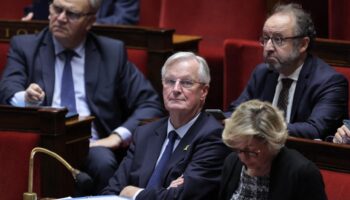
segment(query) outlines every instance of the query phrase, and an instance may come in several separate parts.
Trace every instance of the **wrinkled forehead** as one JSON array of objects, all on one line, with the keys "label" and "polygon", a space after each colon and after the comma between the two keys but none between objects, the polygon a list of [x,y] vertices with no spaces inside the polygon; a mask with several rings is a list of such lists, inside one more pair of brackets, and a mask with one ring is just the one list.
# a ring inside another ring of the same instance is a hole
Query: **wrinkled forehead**
[{"label": "wrinkled forehead", "polygon": [[82,12],[86,13],[90,12],[92,8],[91,7],[89,1],[90,0],[53,0],[52,2],[57,5],[63,6],[64,8],[69,9],[73,11]]},{"label": "wrinkled forehead", "polygon": [[268,18],[265,23],[263,29],[263,33],[266,34],[279,34],[285,36],[289,36],[293,34],[295,29],[295,20],[294,16],[290,13],[276,13]]},{"label": "wrinkled forehead", "polygon": [[182,76],[187,76],[198,77],[199,66],[198,62],[194,59],[181,59],[167,65],[165,72],[165,76],[173,75]]}]

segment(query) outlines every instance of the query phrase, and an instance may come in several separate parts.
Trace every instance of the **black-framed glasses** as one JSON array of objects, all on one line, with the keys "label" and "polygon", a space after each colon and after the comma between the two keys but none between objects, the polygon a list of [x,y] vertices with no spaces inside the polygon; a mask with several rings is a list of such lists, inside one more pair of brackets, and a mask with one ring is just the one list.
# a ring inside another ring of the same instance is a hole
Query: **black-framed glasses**
[{"label": "black-framed glasses", "polygon": [[306,36],[302,35],[300,35],[288,37],[277,36],[273,36],[271,37],[266,35],[259,37],[259,41],[262,46],[265,46],[271,38],[272,44],[276,46],[280,46],[284,45],[285,41],[291,39],[291,40],[296,39],[302,38]]},{"label": "black-framed glasses", "polygon": [[258,157],[259,153],[260,155],[261,150],[252,151],[244,149],[241,149],[231,148],[232,150],[233,151],[237,153],[238,154],[244,154],[245,156],[252,157]]},{"label": "black-framed glasses", "polygon": [[65,12],[65,16],[70,20],[72,21],[76,21],[80,19],[80,18],[86,16],[92,15],[96,14],[92,12],[84,13],[80,13],[72,11],[69,10],[61,6],[57,5],[53,3],[50,4],[50,9],[51,13],[57,15],[57,16],[64,12]]},{"label": "black-framed glasses", "polygon": [[167,78],[162,80],[164,85],[165,86],[170,87],[174,87],[179,80],[180,87],[181,86],[183,88],[187,88],[187,89],[191,88],[196,84],[202,84],[204,83],[188,79],[183,79],[185,80],[179,79],[169,79]]}]

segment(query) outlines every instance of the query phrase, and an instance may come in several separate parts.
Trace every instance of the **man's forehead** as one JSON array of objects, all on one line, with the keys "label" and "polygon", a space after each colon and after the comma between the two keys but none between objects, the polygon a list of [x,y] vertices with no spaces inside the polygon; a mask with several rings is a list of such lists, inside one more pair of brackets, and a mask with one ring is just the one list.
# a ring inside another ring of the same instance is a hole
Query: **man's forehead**
[{"label": "man's forehead", "polygon": [[90,5],[89,0],[55,0],[52,2],[66,7],[73,10],[85,11],[86,12],[90,11]]},{"label": "man's forehead", "polygon": [[295,21],[292,15],[291,14],[281,13],[277,13],[268,18],[265,23],[263,28],[263,32],[272,33],[281,33],[279,34],[288,33],[292,33],[295,24],[294,21]]}]

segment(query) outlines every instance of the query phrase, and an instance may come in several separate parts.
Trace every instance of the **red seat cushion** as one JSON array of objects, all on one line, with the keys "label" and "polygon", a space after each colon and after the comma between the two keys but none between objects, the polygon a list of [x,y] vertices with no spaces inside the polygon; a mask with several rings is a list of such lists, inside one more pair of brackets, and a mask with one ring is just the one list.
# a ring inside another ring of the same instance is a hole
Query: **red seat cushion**
[{"label": "red seat cushion", "polygon": [[350,198],[349,192],[350,190],[350,174],[348,173],[337,172],[328,170],[323,170],[322,168],[321,172],[325,185],[326,194],[327,194],[329,200],[349,200]]},{"label": "red seat cushion", "polygon": [[[22,194],[28,191],[29,158],[31,150],[35,147],[39,145],[40,134],[25,132],[27,133],[20,132],[4,131],[0,131],[0,157],[1,161],[0,180],[0,199],[16,200],[23,199]],[[33,189],[40,197],[40,178],[38,161],[36,159],[35,163],[34,180]]]}]

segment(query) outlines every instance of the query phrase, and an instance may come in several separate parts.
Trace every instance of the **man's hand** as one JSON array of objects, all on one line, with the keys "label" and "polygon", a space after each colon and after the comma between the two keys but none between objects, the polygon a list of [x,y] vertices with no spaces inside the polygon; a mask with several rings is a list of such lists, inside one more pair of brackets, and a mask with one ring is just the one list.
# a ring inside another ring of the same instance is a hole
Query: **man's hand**
[{"label": "man's hand", "polygon": [[172,181],[168,187],[168,190],[170,188],[174,188],[179,186],[183,184],[184,184],[184,179],[182,174],[181,176],[176,179]]},{"label": "man's hand", "polygon": [[90,147],[102,146],[105,147],[109,148],[114,149],[120,148],[122,145],[122,141],[119,135],[114,133],[112,133],[107,137],[90,143]]},{"label": "man's hand", "polygon": [[44,99],[45,95],[45,93],[38,84],[32,83],[32,85],[31,83],[27,89],[26,88],[25,95],[25,102],[29,104],[37,105],[41,104]]},{"label": "man's hand", "polygon": [[132,198],[138,191],[142,189],[143,188],[134,187],[136,186],[129,186],[131,185],[127,186],[124,188],[123,189],[120,193],[120,197],[121,196],[129,198]]},{"label": "man's hand", "polygon": [[350,143],[350,130],[344,125],[339,128],[338,128],[336,133],[333,139],[333,142],[336,143]]}]

